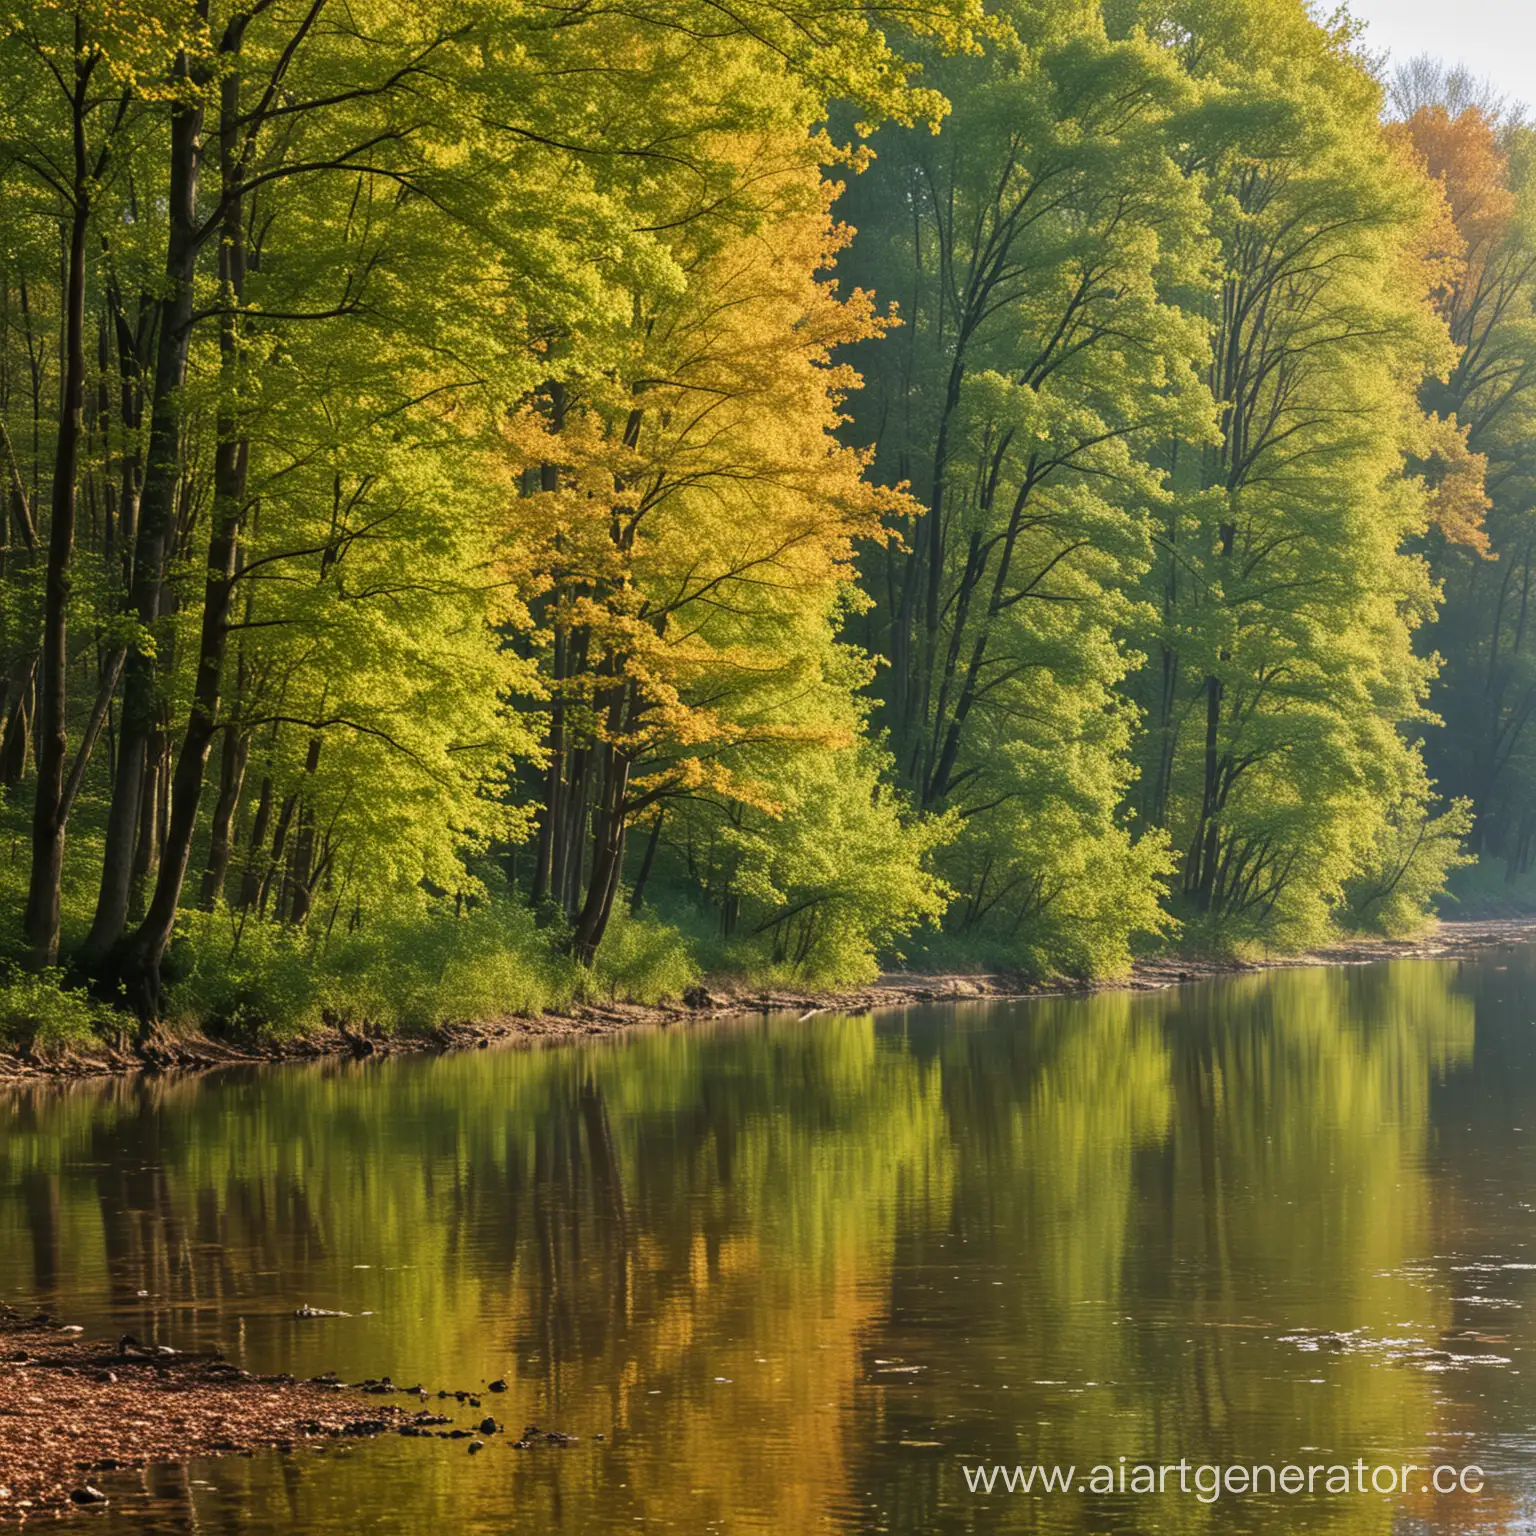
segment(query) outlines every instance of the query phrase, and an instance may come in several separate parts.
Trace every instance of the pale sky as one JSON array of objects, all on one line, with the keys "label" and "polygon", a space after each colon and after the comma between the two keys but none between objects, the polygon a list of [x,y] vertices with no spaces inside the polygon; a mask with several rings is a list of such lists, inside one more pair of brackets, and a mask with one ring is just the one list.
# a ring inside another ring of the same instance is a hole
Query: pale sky
[{"label": "pale sky", "polygon": [[[1349,11],[1368,24],[1367,42],[1373,51],[1389,51],[1395,64],[1421,53],[1433,54],[1450,64],[1465,63],[1476,76],[1490,78],[1502,93],[1536,107],[1536,0],[1349,0]],[[1324,2],[1316,7],[1323,14],[1334,7]]]}]

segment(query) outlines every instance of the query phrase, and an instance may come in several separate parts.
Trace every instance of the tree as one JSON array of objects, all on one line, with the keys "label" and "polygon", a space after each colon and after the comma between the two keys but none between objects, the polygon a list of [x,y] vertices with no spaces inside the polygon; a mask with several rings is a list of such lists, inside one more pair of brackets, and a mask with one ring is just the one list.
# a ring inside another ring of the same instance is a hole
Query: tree
[{"label": "tree", "polygon": [[1525,619],[1531,553],[1536,537],[1529,510],[1536,466],[1527,447],[1536,418],[1536,208],[1529,176],[1531,130],[1500,125],[1479,105],[1425,104],[1395,130],[1443,190],[1452,225],[1442,240],[1446,270],[1434,296],[1459,351],[1456,363],[1445,378],[1426,381],[1424,403],[1465,432],[1467,450],[1484,468],[1486,524],[1478,541],[1443,536],[1429,546],[1447,595],[1440,633],[1447,664],[1434,700],[1448,727],[1431,744],[1431,761],[1446,783],[1468,798],[1476,814],[1470,845],[1478,852],[1503,856],[1511,873],[1524,866],[1536,824],[1529,724],[1536,697]]},{"label": "tree", "polygon": [[1167,829],[1179,854],[1181,906],[1212,931],[1316,935],[1344,902],[1344,886],[1373,856],[1382,819],[1415,823],[1432,814],[1427,780],[1412,770],[1433,663],[1414,654],[1413,631],[1434,614],[1426,565],[1404,548],[1429,518],[1429,493],[1407,462],[1434,434],[1415,402],[1420,379],[1450,366],[1454,355],[1428,300],[1439,267],[1426,258],[1441,222],[1435,189],[1378,124],[1380,89],[1354,56],[1349,29],[1321,27],[1289,0],[1264,5],[1199,2],[1140,8],[1136,18],[1154,36],[1166,36],[1200,83],[1202,100],[1180,126],[1189,171],[1202,182],[1221,250],[1219,282],[1182,298],[1211,325],[1210,388],[1220,407],[1220,438],[1193,451],[1171,443],[1165,460],[1173,488],[1143,592],[1158,618],[1145,635],[1151,663],[1132,685],[1145,719],[1139,808],[1147,823]]},{"label": "tree", "polygon": [[[155,44],[139,37],[141,26],[153,34],[156,15],[129,12],[99,17],[82,5],[71,8],[25,7],[15,14],[0,38],[12,88],[24,77],[42,87],[41,92],[14,90],[4,156],[33,187],[35,217],[56,199],[61,247],[58,407],[49,488],[40,659],[36,666],[35,741],[37,776],[32,819],[32,862],[23,928],[36,966],[51,966],[58,956],[61,884],[67,820],[105,708],[94,710],[72,769],[68,769],[68,620],[72,588],[85,401],[89,248],[98,233],[98,204],[135,96],[135,74],[153,62]],[[38,543],[32,508],[9,431],[4,435],[13,515],[30,550]],[[38,448],[41,358],[29,352],[33,365],[34,454]]]},{"label": "tree", "polygon": [[828,365],[832,348],[872,333],[878,327],[864,294],[841,299],[819,275],[842,242],[810,155],[816,143],[775,134],[741,141],[743,180],[753,184],[759,208],[743,232],[683,224],[673,255],[689,279],[683,292],[636,293],[629,355],[610,373],[552,392],[546,410],[525,412],[512,436],[528,491],[509,508],[509,567],[539,617],[537,639],[551,700],[549,750],[533,897],[560,907],[573,927],[574,953],[590,962],[615,904],[631,822],[678,796],[716,796],[772,814],[780,793],[752,750],[770,744],[814,750],[853,746],[856,725],[835,637],[838,610],[850,581],[853,540],[880,536],[883,515],[898,502],[864,483],[862,456],[836,442],[840,397],[856,382],[849,370]]},{"label": "tree", "polygon": [[[1118,687],[1137,659],[1124,641],[1133,621],[1135,578],[1151,559],[1149,507],[1163,501],[1162,475],[1149,458],[1168,435],[1197,440],[1210,433],[1210,400],[1196,370],[1204,354],[1203,327],[1164,299],[1166,286],[1197,281],[1206,257],[1199,195],[1170,156],[1166,123],[1189,104],[1189,86],[1168,53],[1141,40],[1110,42],[1090,14],[1065,19],[1021,6],[1011,13],[1020,40],[983,61],[941,67],[957,106],[944,135],[886,130],[875,138],[876,168],[849,191],[848,216],[862,228],[851,263],[860,280],[901,299],[906,329],[869,368],[876,385],[859,404],[854,431],[876,438],[876,473],[889,484],[910,480],[924,505],[899,546],[869,553],[863,565],[877,602],[862,638],[892,663],[877,685],[902,776],[923,808],[953,810],[965,830],[946,871],[967,898],[951,910],[952,925],[1013,955],[1034,945],[1038,964],[1125,963],[1131,932],[1161,927],[1154,900],[1164,861],[1157,836],[1138,849],[1122,817],[1131,724]],[[1102,931],[1063,938],[1091,908]],[[1091,887],[1112,868],[1114,896],[1100,904]]]}]

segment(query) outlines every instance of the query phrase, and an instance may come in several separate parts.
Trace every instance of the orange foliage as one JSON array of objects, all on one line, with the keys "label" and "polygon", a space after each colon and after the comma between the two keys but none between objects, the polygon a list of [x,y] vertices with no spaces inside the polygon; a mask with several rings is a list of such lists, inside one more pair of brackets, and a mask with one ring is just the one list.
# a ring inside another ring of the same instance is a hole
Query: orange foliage
[{"label": "orange foliage", "polygon": [[[1497,268],[1495,258],[1509,230],[1516,204],[1508,183],[1508,161],[1498,144],[1494,123],[1476,106],[1451,116],[1443,106],[1423,107],[1408,121],[1388,129],[1395,142],[1416,159],[1426,176],[1442,190],[1444,217],[1433,229],[1422,255],[1426,285],[1461,348],[1468,346],[1478,295],[1485,291]],[[1467,427],[1450,414],[1431,414],[1425,420],[1419,456],[1428,467],[1431,488],[1430,519],[1448,540],[1489,556],[1490,544],[1483,520],[1491,505],[1486,489],[1487,456],[1469,450]]]},{"label": "orange foliage", "polygon": [[1508,161],[1497,142],[1494,126],[1480,108],[1472,107],[1452,118],[1443,106],[1421,108],[1407,123],[1390,126],[1389,133],[1412,150],[1428,177],[1442,188],[1452,228],[1439,255],[1450,270],[1434,287],[1437,300],[1453,327],[1465,294],[1477,289],[1481,272],[1509,229],[1516,203],[1508,185]]},{"label": "orange foliage", "polygon": [[509,424],[509,448],[531,490],[509,506],[506,571],[538,610],[552,687],[572,731],[624,759],[626,816],[668,793],[711,791],[774,810],[771,788],[745,774],[732,749],[757,743],[851,743],[847,682],[831,689],[833,614],[840,595],[851,592],[856,541],[883,537],[886,516],[909,510],[905,495],[866,483],[866,456],[838,442],[842,397],[860,381],[850,368],[831,364],[832,349],[879,334],[887,325],[865,292],[842,298],[822,275],[849,236],[829,215],[834,189],[804,165],[787,174],[778,210],[710,249],[684,254],[687,290],[636,310],[632,353],[619,374],[586,384],[557,410],[530,404]]},{"label": "orange foliage", "polygon": [[1429,175],[1444,186],[1452,217],[1472,260],[1502,238],[1514,213],[1515,201],[1508,187],[1508,159],[1498,147],[1494,125],[1478,107],[1468,108],[1452,119],[1443,106],[1422,108],[1396,132],[1406,133],[1421,157]]}]

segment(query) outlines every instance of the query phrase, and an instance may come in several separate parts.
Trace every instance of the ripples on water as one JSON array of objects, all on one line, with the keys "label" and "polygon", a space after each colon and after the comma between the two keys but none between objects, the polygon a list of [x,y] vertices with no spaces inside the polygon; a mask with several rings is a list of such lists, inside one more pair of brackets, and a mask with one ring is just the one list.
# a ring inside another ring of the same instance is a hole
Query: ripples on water
[{"label": "ripples on water", "polygon": [[[0,1154],[0,1298],[42,1304],[95,1332],[221,1349],[246,1368],[470,1388],[505,1377],[496,1417],[571,1432],[577,1445],[516,1453],[508,1435],[468,1458],[461,1443],[406,1440],[205,1462],[120,1479],[92,1530],[236,1532],[690,1532],[1438,1532],[1531,1530],[1536,1385],[1536,954],[1282,973],[1155,993],[681,1030],[577,1047],[277,1068],[30,1090],[8,1096]],[[1480,1498],[1238,1498],[969,1495],[963,1462],[1117,1463],[1478,1461],[1490,1475]],[[300,1305],[353,1314],[299,1321]]]}]

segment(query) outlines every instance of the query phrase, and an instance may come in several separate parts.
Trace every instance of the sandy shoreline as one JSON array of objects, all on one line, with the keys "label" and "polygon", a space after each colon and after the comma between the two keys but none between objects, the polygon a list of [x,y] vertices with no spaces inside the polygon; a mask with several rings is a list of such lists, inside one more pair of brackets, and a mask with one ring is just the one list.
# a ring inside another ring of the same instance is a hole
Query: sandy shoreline
[{"label": "sandy shoreline", "polygon": [[1403,958],[1447,958],[1536,941],[1536,918],[1444,922],[1413,940],[1360,939],[1299,954],[1254,960],[1212,959],[1173,955],[1140,959],[1126,977],[1086,983],[1063,979],[1035,983],[1006,973],[889,973],[868,986],[844,991],[733,991],[711,983],[695,989],[684,1003],[649,1005],[618,1003],[580,1005],[568,1011],[451,1025],[429,1032],[377,1037],[332,1029],[290,1040],[242,1044],[204,1035],[159,1035],[127,1051],[107,1047],[56,1056],[0,1054],[0,1081],[45,1078],[73,1078],[171,1070],[195,1070],[240,1063],[446,1052],[488,1047],[557,1044],[619,1034],[629,1030],[778,1013],[861,1012],[989,998],[1000,1000],[1079,995],[1110,990],[1156,990],[1186,982],[1286,968],[1365,964]]}]

